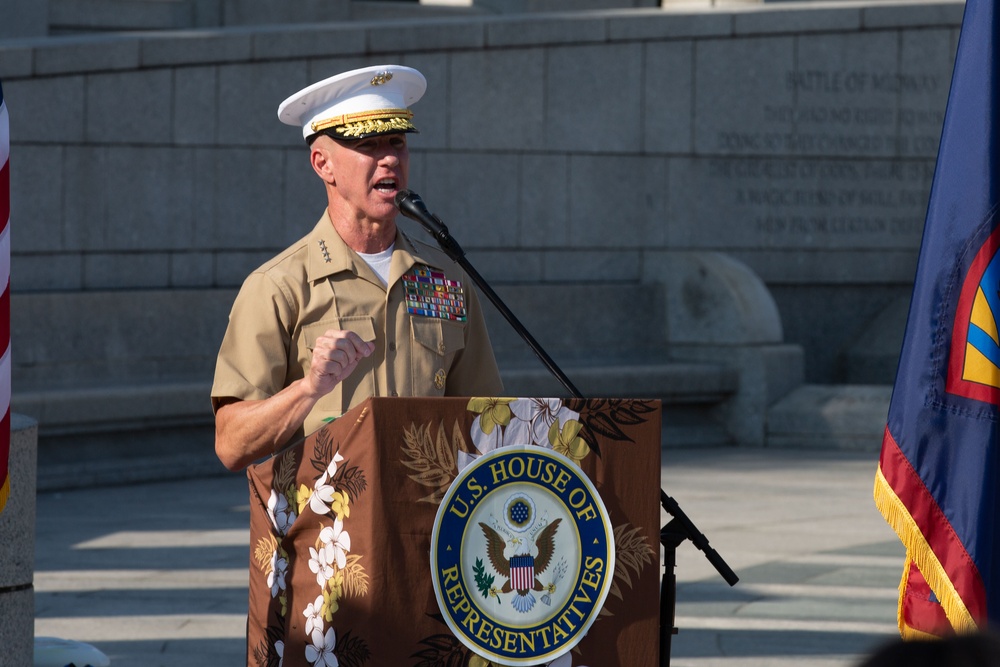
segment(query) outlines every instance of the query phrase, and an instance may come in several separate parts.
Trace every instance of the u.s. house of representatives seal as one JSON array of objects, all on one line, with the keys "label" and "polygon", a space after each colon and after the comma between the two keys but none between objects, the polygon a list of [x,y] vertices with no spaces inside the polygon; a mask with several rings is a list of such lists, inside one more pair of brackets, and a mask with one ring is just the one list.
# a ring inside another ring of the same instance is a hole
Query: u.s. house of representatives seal
[{"label": "u.s. house of representatives seal", "polygon": [[440,505],[433,528],[430,559],[435,594],[444,619],[456,637],[472,651],[489,660],[506,665],[536,665],[553,660],[578,645],[596,618],[608,594],[614,571],[614,537],[608,514],[593,484],[576,464],[568,458],[544,447],[517,445],[499,448],[475,460],[456,477]]}]

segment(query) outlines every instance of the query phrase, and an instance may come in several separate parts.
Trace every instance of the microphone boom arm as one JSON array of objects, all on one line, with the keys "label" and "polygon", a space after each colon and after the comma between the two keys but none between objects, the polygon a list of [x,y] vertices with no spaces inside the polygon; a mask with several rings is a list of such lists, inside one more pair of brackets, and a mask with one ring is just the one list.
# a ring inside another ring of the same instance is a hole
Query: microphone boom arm
[{"label": "microphone boom arm", "polygon": [[449,232],[447,227],[439,218],[428,211],[419,195],[407,190],[401,190],[395,197],[396,204],[402,214],[420,223],[428,233],[436,239],[441,248],[450,258],[461,266],[479,289],[499,311],[547,368],[575,398],[584,398],[581,393],[521,323],[467,259],[461,247]]}]

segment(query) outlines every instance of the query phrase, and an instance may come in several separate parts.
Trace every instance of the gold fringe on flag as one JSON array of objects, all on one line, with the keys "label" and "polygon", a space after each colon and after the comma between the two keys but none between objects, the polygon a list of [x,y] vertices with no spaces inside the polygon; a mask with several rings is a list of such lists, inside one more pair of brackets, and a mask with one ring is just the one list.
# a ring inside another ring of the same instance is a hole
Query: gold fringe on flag
[{"label": "gold fringe on flag", "polygon": [[900,633],[904,639],[928,638],[927,634],[906,625],[903,616],[903,604],[911,562],[915,564],[940,602],[945,614],[955,631],[959,633],[970,633],[979,630],[978,626],[944,569],[941,563],[927,542],[905,505],[898,497],[884,476],[880,465],[875,478],[874,493],[875,504],[887,522],[894,530],[906,548],[907,558],[900,586],[899,606],[897,614]]},{"label": "gold fringe on flag", "polygon": [[2,512],[10,495],[10,476],[9,471],[0,490],[0,512]]},{"label": "gold fringe on flag", "polygon": [[899,586],[899,600],[897,614],[897,620],[901,637],[905,640],[926,640],[941,639],[937,636],[914,628],[906,624],[904,613],[904,603],[907,586],[910,574],[910,569],[913,564],[909,551],[907,551],[901,579]]}]

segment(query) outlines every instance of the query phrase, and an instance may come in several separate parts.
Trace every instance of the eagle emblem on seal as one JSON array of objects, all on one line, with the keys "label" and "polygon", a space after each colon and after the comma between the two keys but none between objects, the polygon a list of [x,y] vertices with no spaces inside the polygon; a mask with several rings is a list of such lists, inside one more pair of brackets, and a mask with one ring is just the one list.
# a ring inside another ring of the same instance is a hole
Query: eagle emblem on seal
[{"label": "eagle emblem on seal", "polygon": [[551,563],[555,549],[555,535],[562,520],[557,518],[539,531],[534,541],[536,554],[532,555],[530,546],[520,539],[511,540],[515,547],[515,554],[508,559],[505,555],[507,542],[496,530],[482,522],[479,523],[487,542],[487,556],[494,570],[501,576],[508,579],[501,588],[490,590],[494,594],[503,594],[517,592],[510,602],[518,612],[526,613],[534,607],[536,600],[532,591],[546,591],[551,594],[554,590],[554,583],[543,585],[536,576],[543,574]]}]

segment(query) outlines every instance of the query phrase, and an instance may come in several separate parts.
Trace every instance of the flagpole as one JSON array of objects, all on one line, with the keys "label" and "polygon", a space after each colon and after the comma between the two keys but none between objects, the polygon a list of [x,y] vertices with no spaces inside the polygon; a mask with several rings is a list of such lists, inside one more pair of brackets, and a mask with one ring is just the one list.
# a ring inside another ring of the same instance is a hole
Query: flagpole
[{"label": "flagpole", "polygon": [[10,318],[10,212],[9,117],[3,95],[2,84],[0,84],[0,226],[0,285],[2,292],[0,299],[0,332],[0,346],[2,350],[0,357],[0,412],[3,416],[0,422],[0,511],[1,513],[10,495],[9,456],[11,441],[11,373]]}]

